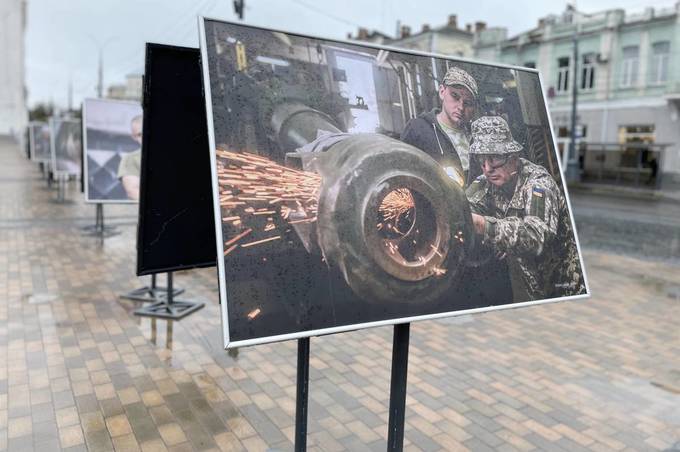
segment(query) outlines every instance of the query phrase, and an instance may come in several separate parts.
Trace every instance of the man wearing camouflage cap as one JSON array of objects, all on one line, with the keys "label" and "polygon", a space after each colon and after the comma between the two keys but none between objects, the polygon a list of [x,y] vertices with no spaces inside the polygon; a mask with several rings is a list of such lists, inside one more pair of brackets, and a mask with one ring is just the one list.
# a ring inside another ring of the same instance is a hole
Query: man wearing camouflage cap
[{"label": "man wearing camouflage cap", "polygon": [[476,112],[478,92],[477,84],[473,77],[459,67],[451,67],[447,71],[439,88],[439,97],[441,101],[441,109],[436,108],[422,114],[408,122],[401,136],[401,140],[417,147],[427,153],[442,165],[450,176],[462,186],[467,187],[482,171],[475,165],[471,165],[468,157],[470,142],[469,124]]},{"label": "man wearing camouflage cap", "polygon": [[472,141],[469,155],[479,163],[483,172],[467,190],[475,230],[482,240],[501,255],[507,255],[513,280],[521,279],[523,288],[513,283],[514,301],[535,300],[584,293],[585,288],[580,264],[564,196],[552,176],[542,167],[519,156],[522,146],[514,140],[507,122],[500,116],[487,116],[478,119],[471,125]]}]

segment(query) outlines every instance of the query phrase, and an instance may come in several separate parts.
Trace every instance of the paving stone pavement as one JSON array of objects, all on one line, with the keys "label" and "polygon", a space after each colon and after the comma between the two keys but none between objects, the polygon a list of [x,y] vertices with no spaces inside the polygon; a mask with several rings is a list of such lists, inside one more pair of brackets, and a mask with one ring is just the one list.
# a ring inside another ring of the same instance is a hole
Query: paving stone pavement
[{"label": "paving stone pavement", "polygon": [[[106,205],[106,220],[121,232],[101,242],[83,234],[81,227],[94,222],[94,206],[84,204],[75,183],[70,184],[65,205],[55,203],[56,191],[48,189],[36,165],[23,159],[16,147],[0,142],[0,450],[184,451],[189,450],[292,450],[294,435],[296,345],[294,341],[246,348],[230,353],[222,351],[215,268],[176,273],[176,284],[187,289],[184,297],[206,301],[206,308],[176,323],[133,316],[136,303],[120,300],[117,295],[149,282],[134,275],[136,205]],[[666,295],[674,284],[680,284],[680,267],[586,250],[587,269],[594,296],[590,299],[415,323],[411,330],[405,441],[405,450],[608,451],[680,450],[680,300]],[[311,339],[308,445],[312,451],[378,451],[386,447],[392,328],[386,327]],[[57,298],[30,296],[48,294]]]}]

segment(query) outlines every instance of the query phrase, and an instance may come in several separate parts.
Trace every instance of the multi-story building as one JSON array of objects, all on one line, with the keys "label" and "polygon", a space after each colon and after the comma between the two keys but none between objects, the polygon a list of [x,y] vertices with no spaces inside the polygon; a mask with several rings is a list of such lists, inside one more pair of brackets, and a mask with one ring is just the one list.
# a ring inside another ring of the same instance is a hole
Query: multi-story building
[{"label": "multi-story building", "polygon": [[0,4],[0,62],[0,122],[0,135],[10,135],[17,139],[21,137],[28,121],[26,102],[25,72],[24,61],[24,35],[26,27],[26,5],[25,0],[2,0]]},{"label": "multi-story building", "polygon": [[107,95],[108,98],[122,100],[141,101],[142,95],[142,83],[143,85],[142,75],[136,74],[131,74],[126,76],[125,84],[115,84],[108,86]]},{"label": "multi-story building", "polygon": [[449,15],[446,25],[433,28],[428,24],[423,24],[420,31],[412,33],[411,27],[404,25],[399,27],[398,36],[393,39],[377,31],[370,32],[366,29],[360,28],[356,36],[348,34],[348,38],[362,41],[427,52],[470,58],[474,56],[473,41],[475,32],[483,30],[487,25],[483,22],[477,22],[474,27],[467,23],[464,28],[458,28],[457,15]]},{"label": "multi-story building", "polygon": [[[509,64],[538,68],[541,72],[559,147],[564,150],[569,139],[571,125],[572,87],[577,86],[577,121],[581,151],[580,164],[586,176],[624,181],[634,175],[636,183],[654,178],[669,183],[680,182],[680,2],[673,9],[647,9],[641,14],[630,15],[620,8],[587,15],[570,8],[560,15],[550,15],[539,20],[537,27],[509,39],[503,28],[487,29],[475,34],[474,46],[476,59],[497,61]],[[574,42],[578,44],[578,60],[574,62]]]}]

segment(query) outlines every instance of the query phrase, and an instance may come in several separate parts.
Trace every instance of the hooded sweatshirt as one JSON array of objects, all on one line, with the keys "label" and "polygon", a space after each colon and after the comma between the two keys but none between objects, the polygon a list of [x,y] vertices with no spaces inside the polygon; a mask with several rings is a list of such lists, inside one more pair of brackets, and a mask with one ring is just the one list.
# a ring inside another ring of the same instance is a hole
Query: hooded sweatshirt
[{"label": "hooded sweatshirt", "polygon": [[452,167],[462,175],[464,179],[464,187],[469,186],[481,173],[481,169],[477,163],[471,159],[469,164],[470,166],[468,171],[464,171],[458,152],[446,133],[439,124],[436,117],[440,110],[436,108],[428,112],[423,113],[417,117],[408,122],[401,135],[401,140],[418,148],[425,152],[433,158],[445,168]]}]

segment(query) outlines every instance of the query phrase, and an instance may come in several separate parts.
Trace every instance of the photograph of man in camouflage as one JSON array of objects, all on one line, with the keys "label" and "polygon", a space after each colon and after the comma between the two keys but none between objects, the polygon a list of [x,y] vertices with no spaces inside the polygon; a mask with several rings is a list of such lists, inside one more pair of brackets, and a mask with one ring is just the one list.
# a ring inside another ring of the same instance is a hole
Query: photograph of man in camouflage
[{"label": "photograph of man in camouflage", "polygon": [[[545,168],[519,156],[522,146],[514,140],[507,122],[500,116],[483,116],[472,124],[473,143],[470,147],[470,155],[477,160],[483,172],[467,190],[475,232],[482,238],[482,243],[493,248],[497,256],[507,258],[512,278],[515,298],[533,300],[559,297],[583,293],[585,288],[576,245],[569,223],[570,219],[565,199],[558,185]],[[518,279],[522,284],[515,284]]]},{"label": "photograph of man in camouflage", "polygon": [[226,348],[280,340],[291,334],[314,335],[491,309],[522,303],[587,295],[573,227],[539,74],[535,69],[475,62],[422,53],[328,40],[206,19],[204,23],[203,64],[208,112],[218,264]]}]

